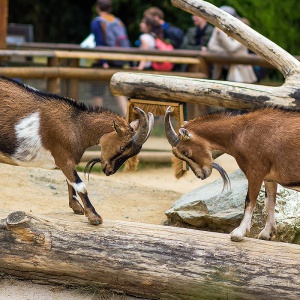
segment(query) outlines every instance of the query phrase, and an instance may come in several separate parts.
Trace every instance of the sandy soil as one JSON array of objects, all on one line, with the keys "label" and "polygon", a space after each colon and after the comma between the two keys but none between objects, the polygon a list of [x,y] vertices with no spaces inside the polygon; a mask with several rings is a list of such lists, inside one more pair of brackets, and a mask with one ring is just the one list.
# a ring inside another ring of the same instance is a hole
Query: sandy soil
[{"label": "sandy soil", "polygon": [[[184,178],[178,180],[174,177],[172,168],[146,168],[135,172],[127,173],[119,172],[109,178],[102,174],[91,174],[89,182],[80,174],[87,186],[91,200],[99,214],[105,219],[111,219],[157,224],[161,224],[167,219],[164,213],[183,194],[219,178],[219,174],[215,170],[209,178],[204,181],[197,179],[190,170]],[[68,206],[68,197],[65,179],[60,170],[49,171],[40,169],[15,167],[0,164],[0,169],[2,182],[1,187],[1,206],[0,215],[5,215],[6,211],[22,210],[34,214],[41,214],[57,212],[73,215]],[[0,300],[41,300],[45,299],[50,300],[59,299],[63,300],[92,299],[132,299],[134,298],[115,295],[110,295],[99,292],[95,294],[82,290],[69,290],[61,287],[40,285],[25,281],[17,281],[11,278],[3,277],[0,269]],[[234,158],[224,155],[215,160],[230,174],[238,168]],[[84,219],[84,216],[77,216]]]}]

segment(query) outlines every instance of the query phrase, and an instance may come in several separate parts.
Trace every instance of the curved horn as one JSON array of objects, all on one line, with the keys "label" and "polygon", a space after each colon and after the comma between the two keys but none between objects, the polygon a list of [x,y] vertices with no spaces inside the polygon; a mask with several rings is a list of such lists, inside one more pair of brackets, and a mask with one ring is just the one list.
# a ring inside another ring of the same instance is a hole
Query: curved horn
[{"label": "curved horn", "polygon": [[168,141],[172,147],[176,147],[179,142],[179,140],[178,136],[173,128],[172,124],[171,123],[170,117],[171,111],[171,106],[169,106],[166,111],[164,122],[165,131],[166,135]]},{"label": "curved horn", "polygon": [[[152,113],[149,113],[149,121],[146,114],[141,108],[135,107],[133,108],[138,112],[140,121],[138,129],[136,133],[133,137],[133,142],[137,145],[141,146],[147,139],[148,138],[153,127],[154,120],[153,122],[154,117],[153,117]],[[151,116],[152,114],[152,118]]]},{"label": "curved horn", "polygon": [[148,114],[149,128],[147,136],[144,142],[146,142],[149,137],[152,130],[153,130],[154,122],[154,115],[150,112],[148,112]]}]

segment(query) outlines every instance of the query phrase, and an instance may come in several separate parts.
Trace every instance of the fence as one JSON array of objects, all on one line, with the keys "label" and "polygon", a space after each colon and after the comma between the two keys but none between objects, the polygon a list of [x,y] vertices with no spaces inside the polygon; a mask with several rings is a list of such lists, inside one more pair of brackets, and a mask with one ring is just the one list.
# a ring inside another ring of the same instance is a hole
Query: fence
[{"label": "fence", "polygon": [[[88,91],[90,82],[103,82],[107,87],[113,74],[119,71],[142,72],[196,78],[209,78],[211,66],[216,63],[223,64],[247,64],[271,68],[272,66],[256,55],[252,54],[232,57],[227,55],[217,55],[205,52],[190,50],[179,50],[177,49],[167,53],[159,50],[143,50],[136,48],[99,47],[92,49],[82,49],[79,45],[69,44],[27,43],[20,45],[10,45],[8,50],[0,50],[0,59],[4,62],[2,67],[0,67],[0,74],[14,78],[20,78],[26,83],[32,84],[37,88],[53,93],[60,94],[88,103],[92,103],[91,96]],[[89,64],[93,61],[101,59],[137,62],[141,60],[157,61],[159,62],[168,61],[176,64],[177,66],[186,65],[186,72],[173,71],[169,72],[137,71],[130,69],[109,69],[91,68]],[[188,106],[188,116],[193,117],[200,113],[201,107],[199,106],[192,104]],[[106,104],[109,108],[113,104],[112,95],[108,95]],[[39,84],[31,80],[40,80]],[[82,67],[82,62],[86,63]]]}]

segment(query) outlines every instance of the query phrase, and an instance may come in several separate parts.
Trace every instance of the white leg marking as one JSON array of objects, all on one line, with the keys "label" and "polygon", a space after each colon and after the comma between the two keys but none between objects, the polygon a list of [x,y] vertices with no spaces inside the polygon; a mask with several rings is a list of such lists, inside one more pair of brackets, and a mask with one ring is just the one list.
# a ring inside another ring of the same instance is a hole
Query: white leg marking
[{"label": "white leg marking", "polygon": [[239,227],[238,227],[232,231],[231,236],[231,240],[236,241],[242,241],[247,232],[249,232],[251,228],[251,222],[253,213],[253,209],[248,208],[245,212],[243,219]]},{"label": "white leg marking", "polygon": [[15,132],[17,140],[17,149],[12,158],[18,165],[23,166],[31,166],[47,168],[55,168],[55,164],[54,159],[49,151],[44,148],[42,144],[40,133],[40,117],[38,112],[36,112],[20,120],[15,126]]},{"label": "white leg marking", "polygon": [[81,182],[77,184],[78,183],[73,183],[68,180],[69,184],[74,188],[76,192],[85,193],[87,193],[87,190],[85,184],[82,182]]}]

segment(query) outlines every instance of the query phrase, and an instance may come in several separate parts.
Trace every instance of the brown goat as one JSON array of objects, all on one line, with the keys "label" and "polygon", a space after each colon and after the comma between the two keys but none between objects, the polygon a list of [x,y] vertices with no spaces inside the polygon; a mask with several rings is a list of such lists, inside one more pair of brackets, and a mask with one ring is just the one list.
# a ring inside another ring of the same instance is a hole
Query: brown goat
[{"label": "brown goat", "polygon": [[269,240],[276,231],[275,210],[277,183],[287,188],[300,191],[300,157],[299,153],[300,143],[300,111],[275,107],[266,107],[244,114],[235,114],[227,112],[222,112],[200,117],[185,123],[179,130],[179,135],[174,131],[170,119],[171,109],[167,109],[165,117],[165,129],[168,140],[172,147],[173,154],[179,159],[183,160],[187,163],[198,178],[204,179],[210,176],[213,168],[217,169],[223,177],[224,184],[228,184],[228,177],[225,171],[218,165],[212,162],[212,150],[219,150],[229,154],[235,158],[240,168],[245,174],[248,180],[248,191],[245,201],[245,210],[243,219],[239,227],[233,230],[230,237],[234,241],[241,241],[251,227],[251,221],[256,202],[262,184],[264,181],[266,193],[265,203],[267,214],[266,225],[257,238]]},{"label": "brown goat", "polygon": [[[46,168],[50,169],[59,167],[67,178],[69,197],[69,205],[76,214],[85,214],[91,223],[96,225],[102,223],[102,219],[89,200],[86,187],[78,175],[75,168],[87,148],[99,144],[101,148],[101,158],[94,159],[88,163],[85,171],[97,162],[101,162],[103,172],[108,176],[114,174],[128,158],[137,154],[148,137],[153,127],[153,115],[149,112],[149,119],[142,109],[136,108],[140,119],[128,124],[124,118],[112,112],[99,107],[89,108],[71,99],[41,92],[7,78],[0,76],[0,162],[14,165]],[[83,208],[77,199],[76,194],[81,198]]]}]

